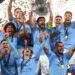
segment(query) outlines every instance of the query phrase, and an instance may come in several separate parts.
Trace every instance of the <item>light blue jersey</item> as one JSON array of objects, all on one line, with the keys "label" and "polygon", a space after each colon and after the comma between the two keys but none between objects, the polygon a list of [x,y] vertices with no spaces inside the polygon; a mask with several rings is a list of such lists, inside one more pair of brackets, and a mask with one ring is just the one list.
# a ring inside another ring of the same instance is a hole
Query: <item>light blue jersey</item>
[{"label": "light blue jersey", "polygon": [[4,38],[4,32],[0,32],[0,43]]},{"label": "light blue jersey", "polygon": [[[22,25],[18,23],[17,22],[15,18],[10,22],[14,23],[15,26],[18,32],[24,31],[23,30],[23,25]],[[21,37],[19,37],[18,40],[18,45],[17,43],[18,49],[23,49],[24,47],[24,39]],[[26,23],[25,25],[27,32],[28,33],[32,33],[31,30],[31,29],[30,25]],[[24,33],[24,35],[25,35],[25,34]],[[20,42],[20,40],[21,40],[21,41]],[[28,41],[28,43],[29,43],[29,42]]]},{"label": "light blue jersey", "polygon": [[[33,49],[34,47],[33,51],[35,55],[36,54],[38,50],[38,48],[40,45],[40,40],[39,42],[40,35],[39,34],[40,32],[38,28],[34,33],[33,36],[34,41],[34,45]],[[50,50],[50,39],[48,38],[45,43],[45,47],[46,45]],[[48,33],[48,31],[46,30],[42,31]],[[42,50],[42,54],[44,54],[44,50]],[[44,37],[43,42],[45,39]],[[38,45],[37,47],[35,46]]]},{"label": "light blue jersey", "polygon": [[50,35],[50,31],[48,31],[48,29],[43,30],[43,31],[38,28],[36,28],[33,33],[33,38],[34,44],[38,42],[39,40],[39,33],[41,32],[45,32]]},{"label": "light blue jersey", "polygon": [[15,47],[11,42],[9,39],[6,39],[8,42],[11,48],[12,49],[10,53],[5,55],[1,61],[1,67],[2,75],[18,75],[17,67],[16,60],[18,56],[19,58],[19,55],[16,48]]},{"label": "light blue jersey", "polygon": [[19,35],[16,36],[12,35],[14,36],[5,37],[5,33],[4,32],[0,32],[0,43],[3,39],[7,39],[6,38],[11,41],[11,42],[17,49],[17,40],[19,36]]},{"label": "light blue jersey", "polygon": [[41,43],[38,49],[38,51],[36,55],[35,54],[33,58],[32,56],[29,60],[26,61],[26,60],[22,58],[17,60],[18,68],[18,75],[36,75],[36,71],[37,63],[39,59],[41,52],[42,48],[44,48],[45,41],[42,43]]},{"label": "light blue jersey", "polygon": [[[18,32],[24,31],[23,30],[23,25],[22,25],[18,23],[17,22],[15,18],[11,21],[13,24],[14,24]],[[27,33],[31,33],[31,28],[29,24],[25,24],[26,30],[27,28]]]},{"label": "light blue jersey", "polygon": [[59,26],[58,29],[60,41],[64,43],[64,47],[69,50],[70,49],[74,47],[75,43],[75,37],[74,39],[75,35],[75,32],[74,34],[75,30],[75,22],[71,22],[71,24],[65,28],[64,25]]},{"label": "light blue jersey", "polygon": [[[18,75],[17,72],[16,61],[14,56],[14,52],[11,52],[10,56],[8,55],[1,60],[1,67],[2,75]],[[7,64],[7,62],[8,62],[8,63]]]},{"label": "light blue jersey", "polygon": [[50,43],[51,49],[54,53],[55,51],[55,43],[61,40],[59,38],[59,34],[57,28],[58,27],[53,27],[55,28],[52,28],[50,33],[52,34],[55,33],[58,35],[52,38],[50,38]]},{"label": "light blue jersey", "polygon": [[[49,59],[49,62],[50,62],[49,67],[50,69],[49,69],[49,75],[60,75],[61,74],[61,75],[66,75],[67,72],[67,66],[68,66],[68,63],[70,59],[70,56],[68,55],[68,53],[62,55],[59,55],[59,58],[58,58],[58,56],[56,55],[57,54],[51,51],[48,52],[47,56],[48,56]],[[62,60],[62,63],[61,60]],[[62,64],[63,61],[63,64]],[[59,60],[59,59],[61,59]]]}]

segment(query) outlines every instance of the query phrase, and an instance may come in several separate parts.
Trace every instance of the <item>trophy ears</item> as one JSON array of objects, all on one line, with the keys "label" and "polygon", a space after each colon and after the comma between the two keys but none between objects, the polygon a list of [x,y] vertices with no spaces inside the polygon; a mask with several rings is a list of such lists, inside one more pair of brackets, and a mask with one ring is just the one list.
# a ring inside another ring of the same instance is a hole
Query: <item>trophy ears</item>
[{"label": "trophy ears", "polygon": [[41,5],[37,6],[35,12],[39,15],[43,15],[41,16],[46,15],[47,15],[48,11],[48,7],[47,9],[46,5],[42,4],[44,5]]}]

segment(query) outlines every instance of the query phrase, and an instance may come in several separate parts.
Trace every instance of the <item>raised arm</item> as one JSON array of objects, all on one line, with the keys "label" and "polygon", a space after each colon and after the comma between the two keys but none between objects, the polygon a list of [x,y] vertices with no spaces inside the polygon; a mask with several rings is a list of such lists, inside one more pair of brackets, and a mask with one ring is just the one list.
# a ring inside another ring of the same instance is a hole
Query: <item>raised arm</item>
[{"label": "raised arm", "polygon": [[52,51],[46,46],[44,46],[44,50],[48,58],[50,58],[51,54],[52,54]]},{"label": "raised arm", "polygon": [[8,10],[8,16],[9,20],[12,20],[13,19],[13,15],[11,11],[12,9],[12,0],[9,0],[8,8],[7,12]]},{"label": "raised arm", "polygon": [[74,54],[75,50],[75,48],[73,48],[66,53],[64,53],[64,54],[68,61],[69,61],[73,54]]},{"label": "raised arm", "polygon": [[[46,38],[38,47],[38,44],[36,44],[35,48],[32,49],[38,51],[36,52],[35,56],[36,60],[38,60],[41,54],[45,44],[46,40]],[[39,50],[37,50],[37,49],[38,49]]]},{"label": "raised arm", "polygon": [[29,14],[29,22],[31,26],[34,24],[33,13],[33,12],[32,10]]},{"label": "raised arm", "polygon": [[23,27],[23,31],[19,32],[18,34],[21,36],[23,36],[27,31],[25,26],[26,22],[24,15],[24,12],[21,12],[21,18],[19,20],[20,23]]},{"label": "raised arm", "polygon": [[71,56],[74,54],[75,50],[75,48],[74,48],[68,52],[68,55]]},{"label": "raised arm", "polygon": [[56,32],[54,32],[50,34],[50,39],[54,38],[58,36],[58,33]]},{"label": "raised arm", "polygon": [[33,15],[34,14],[33,9],[29,14],[29,18],[28,22],[30,25],[32,30],[33,29],[35,28],[35,21],[36,21]]},{"label": "raised arm", "polygon": [[43,47],[45,54],[46,52],[47,57],[50,58],[52,58],[50,57],[54,54],[51,50],[49,42],[49,37],[46,41],[44,48]]},{"label": "raised arm", "polygon": [[53,15],[51,7],[51,1],[49,0],[48,1],[49,12],[50,14],[48,24],[52,25],[53,23]]},{"label": "raised arm", "polygon": [[20,56],[17,50],[13,44],[12,45],[11,41],[9,41],[6,37],[6,41],[7,40],[9,45],[14,53],[14,57],[17,58],[21,57]]}]

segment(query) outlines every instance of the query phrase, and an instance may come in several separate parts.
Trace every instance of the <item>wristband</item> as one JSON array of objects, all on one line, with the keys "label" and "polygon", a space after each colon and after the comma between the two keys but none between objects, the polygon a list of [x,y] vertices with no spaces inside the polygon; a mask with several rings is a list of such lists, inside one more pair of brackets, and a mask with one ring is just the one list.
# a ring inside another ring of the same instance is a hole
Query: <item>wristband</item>
[{"label": "wristband", "polygon": [[47,29],[50,30],[53,28],[52,25],[53,24],[48,24]]}]

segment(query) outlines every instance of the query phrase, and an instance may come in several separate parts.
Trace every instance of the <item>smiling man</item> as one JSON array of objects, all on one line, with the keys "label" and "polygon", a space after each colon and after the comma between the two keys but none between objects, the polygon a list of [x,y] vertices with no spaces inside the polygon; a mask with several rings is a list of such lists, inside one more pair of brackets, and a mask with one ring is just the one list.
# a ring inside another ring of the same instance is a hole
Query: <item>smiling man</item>
[{"label": "smiling man", "polygon": [[75,50],[75,49],[73,49],[66,53],[62,53],[64,52],[64,44],[62,42],[58,42],[55,44],[55,48],[56,52],[55,53],[51,51],[45,46],[44,49],[49,59],[49,64],[50,62],[49,69],[50,67],[49,71],[49,75],[61,75],[59,74],[64,75],[66,75],[67,71],[68,63]]}]

